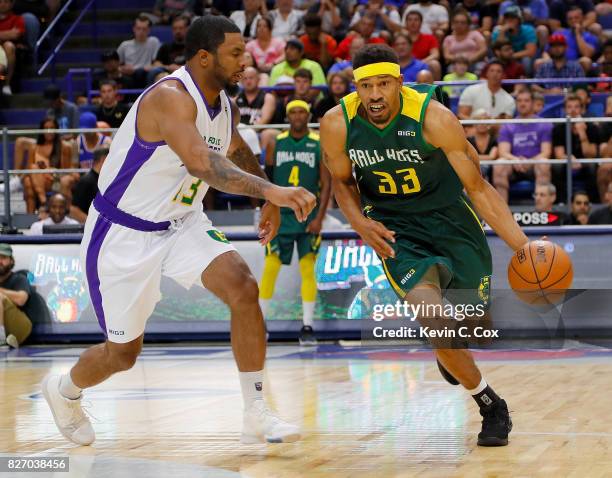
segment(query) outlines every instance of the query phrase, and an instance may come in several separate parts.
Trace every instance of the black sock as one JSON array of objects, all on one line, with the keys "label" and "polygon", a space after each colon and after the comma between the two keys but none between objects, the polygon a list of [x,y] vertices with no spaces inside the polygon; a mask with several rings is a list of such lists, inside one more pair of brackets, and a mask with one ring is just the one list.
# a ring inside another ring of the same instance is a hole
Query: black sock
[{"label": "black sock", "polygon": [[500,398],[493,390],[488,384],[485,389],[478,393],[472,396],[480,408],[485,408],[489,406],[493,403],[500,400]]}]

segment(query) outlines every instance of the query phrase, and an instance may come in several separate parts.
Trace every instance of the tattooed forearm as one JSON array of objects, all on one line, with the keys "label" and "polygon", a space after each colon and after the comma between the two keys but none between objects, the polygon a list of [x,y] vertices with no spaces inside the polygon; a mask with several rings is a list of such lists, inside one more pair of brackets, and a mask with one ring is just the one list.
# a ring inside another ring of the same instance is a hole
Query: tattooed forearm
[{"label": "tattooed forearm", "polygon": [[236,147],[228,153],[227,158],[231,161],[238,167],[244,171],[265,179],[268,179],[265,173],[260,166],[256,157],[247,144],[242,141],[241,140]]}]

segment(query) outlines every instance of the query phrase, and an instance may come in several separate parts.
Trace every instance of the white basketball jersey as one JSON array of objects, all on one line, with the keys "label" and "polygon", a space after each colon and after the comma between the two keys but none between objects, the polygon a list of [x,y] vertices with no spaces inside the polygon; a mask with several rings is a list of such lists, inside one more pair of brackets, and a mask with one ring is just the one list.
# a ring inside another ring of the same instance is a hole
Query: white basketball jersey
[{"label": "white basketball jersey", "polygon": [[112,141],[109,154],[100,173],[98,188],[105,198],[122,210],[137,217],[151,221],[158,222],[180,218],[192,210],[202,210],[202,201],[208,187],[203,181],[190,175],[177,155],[164,141],[153,143],[142,140],[137,133],[136,122],[139,104],[148,91],[162,81],[179,80],[197,104],[196,126],[210,150],[225,155],[230,144],[232,132],[232,120],[231,105],[223,90],[220,94],[219,108],[211,108],[186,67],[181,67],[172,74],[163,78],[140,95],[128,113]]}]

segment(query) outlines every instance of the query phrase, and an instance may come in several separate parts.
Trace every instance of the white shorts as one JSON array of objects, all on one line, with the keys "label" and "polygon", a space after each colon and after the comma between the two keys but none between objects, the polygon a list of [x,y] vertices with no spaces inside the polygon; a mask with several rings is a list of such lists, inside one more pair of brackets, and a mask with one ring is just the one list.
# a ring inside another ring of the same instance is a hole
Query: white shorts
[{"label": "white shorts", "polygon": [[81,259],[84,269],[91,301],[99,323],[110,342],[124,343],[134,340],[144,333],[146,323],[161,297],[160,284],[162,275],[172,278],[188,290],[200,278],[201,274],[217,256],[235,250],[222,233],[216,229],[204,213],[194,212],[187,214],[179,228],[158,232],[143,232],[112,223],[99,215],[95,208],[91,207],[88,215],[81,247]]}]

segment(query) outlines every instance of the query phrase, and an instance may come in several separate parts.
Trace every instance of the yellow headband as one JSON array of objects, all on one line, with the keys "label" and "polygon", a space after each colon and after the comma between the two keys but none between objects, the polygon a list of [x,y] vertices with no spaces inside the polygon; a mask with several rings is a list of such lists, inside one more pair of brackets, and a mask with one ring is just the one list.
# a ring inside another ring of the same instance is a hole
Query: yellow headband
[{"label": "yellow headband", "polygon": [[399,64],[390,62],[379,62],[377,63],[369,64],[358,68],[353,71],[355,81],[357,82],[365,78],[366,78],[378,75],[389,75],[398,78],[400,75],[400,68]]},{"label": "yellow headband", "polygon": [[306,101],[300,100],[292,100],[287,104],[286,109],[286,114],[288,114],[292,108],[298,107],[304,109],[308,112],[310,112],[310,106]]}]

